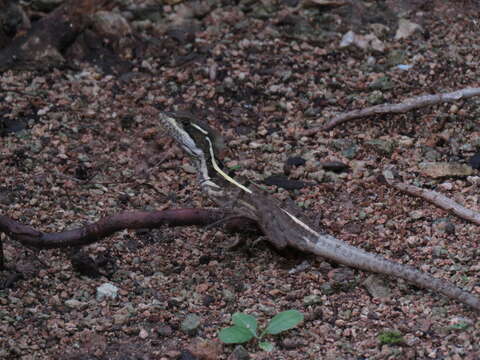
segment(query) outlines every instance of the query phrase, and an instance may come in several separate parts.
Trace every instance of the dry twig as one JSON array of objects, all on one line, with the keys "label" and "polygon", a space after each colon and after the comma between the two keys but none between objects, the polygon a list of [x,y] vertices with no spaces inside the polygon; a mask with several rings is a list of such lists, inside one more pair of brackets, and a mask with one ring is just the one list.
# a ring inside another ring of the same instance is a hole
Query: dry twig
[{"label": "dry twig", "polygon": [[385,171],[384,176],[388,184],[396,189],[411,195],[424,199],[441,208],[475,224],[480,225],[480,213],[476,212],[461,205],[442,194],[432,190],[423,189],[413,185],[400,182],[395,180],[390,172]]},{"label": "dry twig", "polygon": [[12,239],[17,241],[26,246],[41,249],[64,248],[74,246],[82,246],[90,244],[102,239],[116,232],[126,229],[157,228],[164,226],[169,226],[173,227],[194,225],[203,226],[211,224],[223,219],[225,215],[225,211],[210,209],[172,209],[174,210],[154,211],[150,212],[142,211],[134,211],[126,212],[103,218],[94,223],[88,224],[83,227],[56,233],[44,233],[36,230],[29,226],[20,223],[6,216],[0,215],[0,231],[6,234]]},{"label": "dry twig", "polygon": [[[441,103],[445,103],[457,101],[463,98],[468,98],[480,95],[480,88],[467,88],[448,93],[424,95],[405,99],[403,102],[395,104],[383,104],[339,114],[325,124],[323,125],[319,125],[324,131],[328,131],[341,124],[347,121],[374,115],[379,115],[391,113],[404,113],[414,109],[433,105]],[[315,128],[307,131],[309,135],[316,132]]]}]

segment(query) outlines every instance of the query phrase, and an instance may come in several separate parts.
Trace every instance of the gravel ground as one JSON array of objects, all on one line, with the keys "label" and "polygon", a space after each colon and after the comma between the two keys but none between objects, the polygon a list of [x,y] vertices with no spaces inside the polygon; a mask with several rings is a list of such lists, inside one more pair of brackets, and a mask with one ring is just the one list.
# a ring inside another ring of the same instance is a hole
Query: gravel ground
[{"label": "gravel ground", "polygon": [[[189,161],[158,126],[157,111],[185,109],[192,111],[222,132],[229,149],[222,160],[233,176],[261,184],[272,175],[288,176],[300,188],[290,190],[274,185],[262,186],[281,200],[293,200],[328,232],[352,244],[442,277],[480,296],[478,228],[419,199],[403,195],[378,180],[386,165],[394,165],[405,181],[436,190],[479,212],[479,170],[468,177],[431,178],[420,172],[418,163],[448,161],[466,164],[480,149],[480,99],[476,98],[400,114],[351,121],[328,132],[304,133],[337,113],[385,102],[398,102],[407,97],[478,86],[480,50],[479,11],[474,2],[434,1],[370,2],[333,9],[292,7],[297,1],[198,2],[143,8],[120,0],[117,9],[149,46],[142,56],[124,55],[132,67],[122,74],[85,62],[70,70],[6,72],[0,75],[0,88],[18,91],[3,91],[0,96],[0,213],[47,232],[69,229],[130,208],[144,210],[214,206],[199,191]],[[244,345],[253,359],[479,359],[480,322],[476,313],[460,304],[397,280],[375,277],[303,254],[279,254],[254,236],[226,234],[222,229],[168,228],[151,231],[124,231],[84,249],[93,259],[105,258],[112,271],[94,279],[75,273],[64,249],[34,252],[4,238],[5,257],[26,275],[13,289],[0,290],[0,359],[195,359],[240,359],[231,346],[220,345],[217,332],[230,324],[230,315],[239,310],[255,315],[264,323],[280,310],[297,309],[306,314],[303,324],[273,339],[277,350],[269,354],[260,351],[255,343]],[[385,47],[383,51],[338,46],[348,30],[361,34],[376,34]],[[424,29],[405,39],[394,39],[400,13]],[[97,287],[108,282],[119,288],[117,299],[96,300]],[[199,317],[199,326],[188,332],[183,320]],[[248,245],[228,249],[236,235],[246,239]],[[327,162],[341,162],[349,167],[329,169]],[[396,65],[412,65],[406,71]],[[386,296],[374,296],[375,288]],[[392,340],[391,332],[401,334]]]}]

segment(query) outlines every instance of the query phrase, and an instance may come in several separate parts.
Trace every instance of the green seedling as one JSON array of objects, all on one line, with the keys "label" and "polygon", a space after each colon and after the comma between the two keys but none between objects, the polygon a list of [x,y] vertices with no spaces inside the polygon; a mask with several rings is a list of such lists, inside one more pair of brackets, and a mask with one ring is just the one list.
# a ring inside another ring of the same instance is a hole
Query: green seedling
[{"label": "green seedling", "polygon": [[389,331],[383,331],[383,332],[379,334],[378,339],[381,345],[399,345],[405,342],[404,341],[402,334],[400,333],[401,332],[388,330]]},{"label": "green seedling", "polygon": [[242,313],[235,313],[232,317],[232,319],[234,326],[222,329],[219,334],[219,337],[222,342],[228,344],[236,344],[248,342],[255,337],[259,342],[259,347],[263,350],[268,352],[273,350],[274,346],[271,342],[265,341],[261,341],[266,334],[275,335],[295,327],[301,322],[303,321],[303,314],[296,310],[289,310],[280,313],[274,316],[263,331],[257,336],[258,323],[254,316]]},{"label": "green seedling", "polygon": [[241,165],[232,165],[234,166],[230,166],[229,169],[231,171],[237,171],[241,169]]}]

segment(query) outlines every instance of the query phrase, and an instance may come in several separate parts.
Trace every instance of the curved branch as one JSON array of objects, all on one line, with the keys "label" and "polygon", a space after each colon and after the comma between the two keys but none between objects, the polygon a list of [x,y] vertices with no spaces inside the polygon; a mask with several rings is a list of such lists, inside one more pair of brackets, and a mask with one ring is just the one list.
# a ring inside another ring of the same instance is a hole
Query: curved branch
[{"label": "curved branch", "polygon": [[463,98],[468,98],[480,95],[480,88],[467,88],[448,93],[425,95],[418,96],[405,99],[402,103],[392,104],[383,104],[339,114],[322,126],[322,130],[328,131],[341,124],[350,120],[376,115],[380,115],[390,113],[404,113],[417,108],[429,106],[441,103],[458,101]]},{"label": "curved branch", "polygon": [[432,190],[423,189],[419,187],[394,180],[388,172],[384,172],[384,176],[388,184],[396,189],[413,196],[419,197],[441,208],[475,224],[480,225],[480,213],[476,212],[461,205],[451,199],[440,193]]},{"label": "curved branch", "polygon": [[148,212],[144,211],[130,211],[103,218],[94,223],[88,224],[83,227],[56,233],[46,233],[38,231],[29,226],[25,225],[6,216],[0,216],[0,232],[4,232],[10,237],[24,245],[39,249],[63,248],[73,246],[81,246],[90,244],[124,229],[157,228],[163,226],[169,226],[171,227],[192,225],[203,226],[217,222],[226,216],[225,211],[213,209],[198,209],[188,208],[186,209],[178,209]]}]

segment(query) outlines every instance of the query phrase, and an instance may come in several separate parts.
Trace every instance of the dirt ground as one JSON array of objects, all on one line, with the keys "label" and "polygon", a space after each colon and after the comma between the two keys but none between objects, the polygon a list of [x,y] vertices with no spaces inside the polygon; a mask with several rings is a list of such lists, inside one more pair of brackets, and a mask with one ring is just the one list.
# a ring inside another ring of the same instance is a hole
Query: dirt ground
[{"label": "dirt ground", "polygon": [[[480,296],[479,228],[423,201],[400,193],[378,180],[385,166],[394,165],[404,181],[440,192],[479,212],[480,171],[468,177],[431,178],[421,173],[419,163],[426,161],[466,163],[480,150],[480,99],[474,98],[400,114],[358,119],[305,137],[305,130],[329,120],[334,114],[386,102],[399,102],[411,96],[479,86],[480,66],[479,8],[475,2],[434,1],[365,1],[337,8],[296,7],[297,1],[188,2],[151,9],[148,19],[119,0],[118,11],[126,17],[146,50],[121,55],[122,62],[85,61],[70,67],[31,71],[5,71],[0,77],[0,213],[47,232],[71,229],[121,211],[215,206],[200,192],[189,159],[169,140],[156,119],[159,111],[188,109],[221,131],[229,148],[222,161],[233,176],[259,184],[280,199],[293,201],[327,232],[354,245],[441,277]],[[112,271],[95,279],[79,275],[72,267],[65,250],[32,251],[2,236],[6,258],[26,275],[13,289],[0,290],[0,359],[228,359],[242,359],[231,353],[236,346],[219,344],[218,330],[230,325],[233,312],[253,313],[263,325],[280,310],[298,309],[306,318],[298,327],[271,339],[277,348],[273,353],[261,352],[255,342],[243,345],[254,359],[480,359],[480,322],[477,313],[461,304],[397,280],[378,277],[303,254],[279,254],[259,239],[248,234],[228,234],[221,228],[188,228],[124,231],[84,249],[93,258],[105,258]],[[384,44],[384,51],[339,46],[343,35],[351,29],[359,34],[375,34]],[[405,39],[394,39],[401,15],[423,28]],[[108,282],[118,287],[118,298],[96,301],[97,287]],[[264,184],[274,174],[297,180],[295,190]],[[195,330],[185,331],[184,320],[195,315],[201,320]],[[364,284],[376,281],[387,296],[379,298]],[[349,167],[330,170],[324,163],[338,161]],[[229,249],[236,236],[246,240],[245,245]],[[394,331],[400,334],[397,342],[385,336]]]}]

